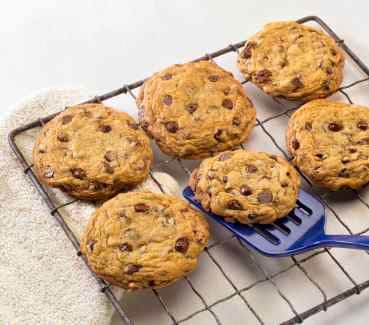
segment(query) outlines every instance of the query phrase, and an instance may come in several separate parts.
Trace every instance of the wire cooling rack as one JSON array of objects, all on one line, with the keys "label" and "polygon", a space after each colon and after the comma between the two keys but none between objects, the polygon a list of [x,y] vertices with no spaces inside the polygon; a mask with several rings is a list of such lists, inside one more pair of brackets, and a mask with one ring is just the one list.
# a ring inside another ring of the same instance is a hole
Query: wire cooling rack
[{"label": "wire cooling rack", "polygon": [[[262,279],[242,288],[235,284],[213,252],[214,248],[224,245],[234,239],[238,245],[245,245],[233,235],[227,238],[214,242],[205,249],[205,253],[232,289],[231,293],[211,303],[207,301],[189,278],[184,279],[201,302],[202,307],[194,310],[182,318],[178,318],[171,310],[167,302],[158,290],[153,289],[154,295],[161,306],[163,311],[170,319],[173,324],[190,323],[193,318],[202,313],[209,313],[216,324],[225,324],[221,320],[219,313],[215,312],[216,307],[237,296],[241,299],[243,306],[253,315],[255,323],[265,324],[265,320],[253,305],[252,299],[246,299],[244,293],[263,282],[269,283],[277,295],[288,307],[293,317],[281,323],[285,325],[300,323],[305,319],[342,301],[369,288],[369,275],[367,281],[358,283],[339,259],[334,256],[329,248],[318,250],[303,258],[291,257],[292,264],[272,275],[258,260],[253,253],[244,247],[253,265],[262,276]],[[30,179],[34,186],[40,194],[50,210],[50,214],[55,218],[76,250],[96,280],[102,291],[111,302],[123,322],[127,324],[133,324],[133,320],[128,317],[126,312],[112,290],[111,285],[100,279],[92,272],[79,250],[79,241],[65,221],[61,212],[61,208],[79,201],[75,199],[59,205],[54,201],[48,190],[40,182],[34,172],[32,163],[28,162],[23,152],[16,143],[15,138],[20,134],[31,129],[42,127],[48,121],[55,117],[57,113],[39,119],[13,130],[9,135],[9,142],[12,149],[19,160],[24,172]],[[323,302],[316,304],[302,312],[298,312],[293,300],[286,295],[275,280],[276,276],[287,272],[293,268],[298,268],[304,275],[308,282],[319,291]],[[319,283],[308,271],[304,264],[322,254],[326,254],[331,261],[344,275],[350,283],[350,288],[330,298]],[[346,54],[366,77],[355,81],[342,87],[338,90],[351,104],[352,101],[346,90],[369,80],[369,69],[323,20],[315,16],[309,16],[298,20],[299,23],[313,22],[317,24],[336,41]],[[283,117],[288,117],[295,108],[286,109],[263,120],[257,119],[257,125],[268,139],[272,142],[276,149],[288,159],[288,155],[265,125],[273,120]],[[93,98],[85,103],[100,102],[124,94],[128,94],[135,100],[136,96],[134,90],[143,84],[144,80],[141,80],[99,96]],[[351,235],[355,232],[344,221],[327,200],[318,193],[306,177],[301,174],[314,193],[320,197],[326,208]],[[231,52],[237,52],[246,43],[243,41],[206,55],[196,60],[211,60]],[[178,159],[168,159],[160,164],[177,164],[183,174],[182,176],[187,178],[191,171],[184,162]],[[358,192],[353,191],[353,196],[369,209],[368,205]],[[163,188],[152,172],[151,177],[163,192]],[[366,233],[369,229],[366,228],[359,233]]]}]

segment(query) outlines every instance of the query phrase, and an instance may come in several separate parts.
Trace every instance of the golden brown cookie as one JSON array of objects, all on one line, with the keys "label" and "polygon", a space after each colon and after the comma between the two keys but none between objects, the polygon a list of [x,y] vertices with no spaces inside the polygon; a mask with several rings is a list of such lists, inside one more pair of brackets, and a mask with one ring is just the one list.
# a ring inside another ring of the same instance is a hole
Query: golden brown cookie
[{"label": "golden brown cookie", "polygon": [[287,146],[290,153],[293,157],[293,163],[316,184],[331,190],[338,190],[342,188],[358,189],[369,182],[369,108],[361,106],[345,104],[326,100],[314,100],[304,105],[293,114],[289,122],[287,132]]},{"label": "golden brown cookie", "polygon": [[305,101],[317,98],[323,98],[335,92],[339,87],[343,78],[344,55],[333,39],[326,34],[313,28],[293,22],[277,22],[268,24],[258,33],[249,39],[239,55],[238,64],[241,71],[247,80],[250,80],[266,93],[272,96],[285,98],[291,100],[297,100],[301,99]]},{"label": "golden brown cookie", "polygon": [[189,183],[195,194],[197,200],[201,203],[203,208],[223,217],[228,221],[238,221],[245,224],[256,223],[269,223],[288,214],[295,206],[300,184],[300,178],[295,169],[283,158],[263,152],[253,152],[239,149],[235,151],[227,151],[216,156],[202,161],[199,168],[193,171]]},{"label": "golden brown cookie", "polygon": [[148,138],[135,121],[126,113],[116,111],[101,104],[86,104],[68,108],[43,127],[36,141],[33,152],[33,163],[38,177],[47,185],[59,188],[71,195],[83,199],[106,199],[116,194],[122,189],[136,185],[147,178],[152,160],[152,152]]},{"label": "golden brown cookie", "polygon": [[150,136],[155,139],[162,151],[169,155],[190,159],[198,159],[209,156],[213,153],[223,151],[234,147],[245,141],[254,126],[256,117],[255,110],[251,102],[245,94],[241,84],[228,72],[224,70],[214,63],[207,61],[202,61],[172,66],[159,73],[154,74],[142,87],[137,101],[140,113],[140,123]]},{"label": "golden brown cookie", "polygon": [[131,192],[118,195],[114,198],[104,203],[92,216],[86,229],[81,242],[81,251],[86,257],[89,265],[98,276],[116,285],[129,290],[135,290],[151,287],[158,288],[168,285],[191,272],[197,266],[197,258],[208,242],[209,232],[207,223],[203,216],[193,209],[185,202],[173,196],[148,192]]}]

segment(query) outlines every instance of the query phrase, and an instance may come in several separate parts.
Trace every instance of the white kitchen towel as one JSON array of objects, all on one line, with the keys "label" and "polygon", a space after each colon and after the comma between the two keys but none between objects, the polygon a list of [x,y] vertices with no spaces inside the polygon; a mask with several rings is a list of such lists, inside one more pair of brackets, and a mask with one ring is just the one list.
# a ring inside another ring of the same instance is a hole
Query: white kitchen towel
[{"label": "white kitchen towel", "polygon": [[[22,170],[7,142],[7,136],[10,131],[18,126],[28,123],[40,117],[62,110],[66,106],[80,102],[91,97],[86,91],[58,89],[43,91],[13,107],[11,116],[0,123],[0,149],[1,153],[0,166],[0,324],[31,324],[65,324],[72,325],[97,324],[102,325],[110,323],[113,311],[110,303],[100,291],[98,286],[60,227],[50,214],[47,207]],[[63,213],[67,218],[68,223],[78,237],[94,208],[92,204],[78,202],[63,208]],[[22,134],[15,139],[30,160],[32,148],[38,128]],[[175,181],[168,174],[156,173],[156,177],[164,184],[166,191],[176,194],[179,190]],[[70,198],[56,190],[51,193],[59,203],[67,202]],[[151,179],[137,190],[146,189],[160,191]],[[123,293],[117,289],[118,297]]]}]

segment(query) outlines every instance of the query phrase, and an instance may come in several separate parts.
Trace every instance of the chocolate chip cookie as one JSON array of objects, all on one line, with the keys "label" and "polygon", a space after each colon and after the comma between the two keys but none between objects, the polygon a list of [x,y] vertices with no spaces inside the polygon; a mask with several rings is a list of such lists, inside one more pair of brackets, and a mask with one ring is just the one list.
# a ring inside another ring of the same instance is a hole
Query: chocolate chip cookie
[{"label": "chocolate chip cookie", "polygon": [[226,151],[214,157],[206,159],[200,164],[199,168],[194,170],[190,178],[189,184],[203,208],[218,215],[222,216],[228,221],[232,222],[237,221],[245,224],[258,223],[269,223],[284,216],[295,207],[297,197],[300,185],[300,178],[295,169],[283,158],[263,152],[253,152],[239,149],[235,151]]},{"label": "chocolate chip cookie", "polygon": [[137,102],[139,109],[139,118],[141,126],[151,137],[155,139],[162,151],[169,155],[187,159],[200,159],[236,146],[245,141],[255,124],[256,115],[255,110],[251,102],[245,94],[241,84],[230,74],[214,63],[206,61],[202,61],[172,66],[163,71],[155,74],[145,82],[140,92]]},{"label": "chocolate chip cookie", "polygon": [[306,101],[317,98],[323,98],[335,92],[339,87],[343,78],[344,55],[333,39],[326,34],[313,28],[293,22],[278,22],[267,24],[264,29],[249,39],[240,53],[238,60],[239,67],[246,79],[250,80],[266,93],[272,96],[285,98],[291,100],[302,100]]},{"label": "chocolate chip cookie", "polygon": [[116,285],[129,290],[136,290],[150,287],[155,288],[167,286],[192,271],[197,266],[197,258],[208,242],[209,232],[207,223],[203,216],[193,209],[185,202],[173,196],[148,192],[131,192],[118,195],[114,198],[104,203],[92,216],[86,229],[81,242],[81,251],[86,257],[89,265],[98,276]]},{"label": "chocolate chip cookie", "polygon": [[152,152],[148,138],[135,121],[126,113],[116,111],[101,104],[86,104],[68,108],[43,127],[36,141],[33,152],[33,163],[38,177],[47,185],[58,188],[77,198],[86,199],[105,199],[114,195],[124,188],[129,188],[145,180],[148,175],[152,159]]},{"label": "chocolate chip cookie", "polygon": [[338,190],[342,188],[358,189],[369,182],[369,108],[361,106],[345,104],[326,100],[314,100],[304,105],[293,114],[289,122],[287,132],[287,146],[290,153],[293,157],[293,163],[301,169],[315,184],[331,190]]}]

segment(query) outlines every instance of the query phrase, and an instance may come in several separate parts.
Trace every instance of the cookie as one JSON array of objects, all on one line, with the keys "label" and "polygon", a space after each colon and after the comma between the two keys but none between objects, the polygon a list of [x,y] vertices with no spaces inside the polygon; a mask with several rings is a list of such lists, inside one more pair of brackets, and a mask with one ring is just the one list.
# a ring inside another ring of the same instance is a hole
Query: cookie
[{"label": "cookie", "polygon": [[197,264],[197,258],[208,242],[209,234],[208,225],[204,217],[183,201],[173,196],[148,192],[131,192],[118,195],[114,198],[104,203],[92,216],[86,229],[81,242],[81,250],[87,259],[89,265],[98,276],[113,284],[129,290],[164,287],[183,277],[193,270]]},{"label": "cookie", "polygon": [[101,104],[86,104],[68,108],[43,127],[36,141],[33,151],[33,160],[35,171],[42,182],[49,186],[58,188],[77,198],[94,200],[109,198],[124,189],[129,188],[145,180],[148,175],[152,159],[152,152],[148,137],[128,114],[116,111]]},{"label": "cookie", "polygon": [[289,121],[286,138],[288,150],[293,158],[292,162],[314,183],[322,187],[332,190],[338,190],[342,188],[358,189],[369,182],[369,108],[361,106],[345,104],[326,100],[314,100],[304,105],[294,113]]},{"label": "cookie", "polygon": [[195,194],[196,199],[200,202],[203,208],[208,211],[224,217],[226,221],[232,222],[237,221],[244,224],[261,223],[269,223],[288,214],[295,206],[300,185],[300,178],[295,169],[283,158],[263,152],[253,152],[239,149],[235,151],[228,151],[211,158],[206,159],[200,164],[199,168],[194,170],[190,178],[189,184]]},{"label": "cookie", "polygon": [[275,97],[280,97],[291,100],[307,100],[326,97],[338,90],[343,78],[344,55],[333,39],[326,34],[313,28],[293,22],[277,22],[268,24],[258,33],[249,39],[241,51],[238,60],[239,68],[247,80],[251,81],[266,93]]},{"label": "cookie", "polygon": [[214,153],[235,147],[246,140],[255,124],[256,115],[255,110],[251,102],[245,94],[242,85],[228,72],[224,70],[214,63],[207,61],[201,61],[171,66],[163,71],[155,74],[144,83],[137,100],[139,111],[139,118],[142,128],[155,140],[162,151],[169,155],[187,159],[198,159],[210,156]]}]

